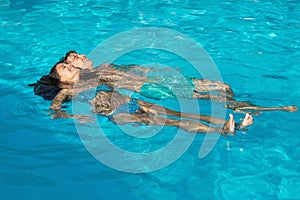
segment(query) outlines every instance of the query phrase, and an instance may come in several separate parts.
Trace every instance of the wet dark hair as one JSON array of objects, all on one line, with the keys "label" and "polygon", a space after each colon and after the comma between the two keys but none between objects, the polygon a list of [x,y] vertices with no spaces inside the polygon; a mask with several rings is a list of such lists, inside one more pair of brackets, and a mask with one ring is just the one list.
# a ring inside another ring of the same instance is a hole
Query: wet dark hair
[{"label": "wet dark hair", "polygon": [[51,69],[49,73],[49,77],[50,77],[59,81],[60,79],[60,77],[56,69],[56,66],[61,63],[64,63],[64,59],[66,58],[62,57]]},{"label": "wet dark hair", "polygon": [[71,50],[66,53],[64,58],[64,62],[66,62],[67,57],[71,54],[74,53],[78,54],[75,50]]},{"label": "wet dark hair", "polygon": [[36,83],[28,85],[30,86],[34,86],[34,94],[42,97],[46,100],[52,100],[59,92],[62,88],[61,88],[58,80],[56,79],[51,78],[49,75],[43,75]]},{"label": "wet dark hair", "polygon": [[66,58],[72,53],[78,53],[74,50],[73,50],[66,52],[65,56],[60,59],[51,69],[48,75],[45,75],[40,78],[36,83],[30,84],[28,85],[34,87],[34,91],[35,95],[38,95],[42,97],[46,100],[52,100],[63,87],[64,86],[60,81],[60,77],[56,69],[56,66],[61,63],[65,63],[66,62]]}]

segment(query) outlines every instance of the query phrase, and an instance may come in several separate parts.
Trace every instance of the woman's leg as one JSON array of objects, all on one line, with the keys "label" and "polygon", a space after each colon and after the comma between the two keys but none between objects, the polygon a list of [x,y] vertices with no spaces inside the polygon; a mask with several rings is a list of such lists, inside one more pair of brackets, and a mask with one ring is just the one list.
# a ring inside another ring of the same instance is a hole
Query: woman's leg
[{"label": "woman's leg", "polygon": [[181,120],[165,118],[157,115],[149,115],[148,113],[134,114],[124,113],[120,113],[115,115],[114,115],[111,120],[117,124],[125,124],[135,122],[143,123],[148,125],[159,126],[174,126],[184,130],[188,132],[195,133],[204,133],[217,132],[222,133],[224,132],[222,127],[218,128],[219,127],[211,127],[207,125],[195,121],[185,120]]},{"label": "woman's leg", "polygon": [[143,123],[148,125],[161,126],[174,126],[191,133],[208,133],[217,132],[223,135],[234,134],[236,129],[244,128],[251,125],[253,123],[253,119],[251,115],[247,115],[241,124],[236,124],[232,115],[230,115],[230,120],[222,127],[214,127],[203,124],[199,122],[188,120],[181,120],[165,118],[157,115],[152,115],[148,113],[137,113],[133,114],[125,113],[120,113],[113,116],[111,120],[117,124],[125,124],[135,122]]},{"label": "woman's leg", "polygon": [[184,118],[188,118],[198,120],[200,120],[208,123],[217,124],[221,125],[226,123],[227,122],[223,119],[206,115],[193,114],[189,113],[185,113],[172,110],[158,105],[143,101],[139,100],[138,99],[138,103],[139,105],[141,110],[146,113],[150,113],[156,115],[158,114],[172,116]]}]

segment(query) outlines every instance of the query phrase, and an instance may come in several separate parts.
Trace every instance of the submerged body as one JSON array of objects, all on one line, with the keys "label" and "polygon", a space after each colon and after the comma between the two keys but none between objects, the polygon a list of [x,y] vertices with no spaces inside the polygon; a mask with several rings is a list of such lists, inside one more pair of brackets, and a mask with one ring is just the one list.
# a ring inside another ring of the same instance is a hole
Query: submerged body
[{"label": "submerged body", "polygon": [[[242,112],[246,112],[276,110],[291,112],[297,111],[297,106],[269,107],[263,107],[254,105],[247,102],[235,101],[233,91],[229,85],[218,81],[185,77],[181,80],[176,77],[171,77],[166,81],[158,77],[151,77],[148,73],[154,69],[148,68],[144,68],[137,65],[121,66],[105,63],[93,69],[93,62],[87,59],[85,55],[70,51],[51,70],[48,77],[57,81],[60,89],[52,100],[52,104],[50,108],[55,111],[55,117],[75,117],[60,111],[64,101],[73,97],[83,91],[103,85],[107,87],[109,91],[100,91],[91,102],[94,112],[101,115],[110,116],[113,121],[119,124],[134,122],[139,122],[154,125],[160,125],[175,126],[183,129],[189,132],[219,132],[223,134],[233,133],[235,129],[251,125],[253,120],[251,115],[247,114],[242,124],[237,127],[231,114],[229,121],[209,116],[184,113],[175,111],[147,102],[130,98],[115,91],[118,89],[125,89],[136,92],[145,97],[156,99],[162,99],[170,97],[189,98],[193,98],[210,100],[224,102],[226,107],[235,111]],[[116,112],[121,105],[133,103],[136,106],[128,112]],[[223,125],[222,127],[212,127],[194,120],[199,120],[208,123]],[[192,120],[171,119],[160,115],[163,115],[188,118]]]},{"label": "submerged body", "polygon": [[[215,81],[204,79],[191,78],[177,79],[174,77],[175,82],[170,79],[167,81],[163,81],[158,77],[154,78],[136,73],[132,73],[139,71],[142,67],[136,65],[132,65],[126,68],[126,70],[119,70],[117,65],[111,64],[102,64],[96,68],[81,70],[80,73],[80,79],[71,85],[74,89],[73,93],[76,94],[79,92],[102,85],[107,86],[110,90],[125,89],[136,92],[145,97],[154,99],[175,98],[193,98],[210,100],[224,102],[226,107],[237,112],[269,111],[277,110],[291,112],[297,111],[297,106],[267,107],[263,107],[252,104],[248,102],[241,102],[234,99],[234,93],[230,86],[219,81]],[[52,108],[58,102],[57,98],[61,99],[60,94],[54,98]],[[181,83],[179,86],[177,82]]]}]

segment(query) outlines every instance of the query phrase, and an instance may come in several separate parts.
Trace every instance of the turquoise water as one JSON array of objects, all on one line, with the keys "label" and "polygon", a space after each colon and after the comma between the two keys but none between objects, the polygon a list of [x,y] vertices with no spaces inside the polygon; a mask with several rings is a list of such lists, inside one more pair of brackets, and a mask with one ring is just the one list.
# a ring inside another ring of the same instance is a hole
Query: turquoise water
[{"label": "turquoise water", "polygon": [[[198,135],[188,150],[172,165],[154,172],[142,174],[135,174],[120,172],[101,164],[86,150],[78,135],[72,119],[51,120],[48,109],[51,103],[33,95],[32,88],[26,86],[48,73],[51,66],[68,50],[73,49],[87,54],[101,42],[118,33],[136,28],[155,27],[166,28],[180,32],[201,44],[213,59],[222,75],[223,80],[231,85],[239,100],[249,100],[256,104],[267,106],[277,106],[291,104],[299,106],[300,66],[300,10],[298,1],[262,1],[258,0],[232,1],[219,0],[215,1],[108,1],[84,0],[75,2],[67,1],[1,0],[0,5],[0,63],[1,69],[0,80],[1,84],[0,173],[0,189],[1,199],[105,199],[110,198],[121,199],[300,199],[300,161],[299,113],[267,112],[255,117],[255,124],[245,133],[240,132],[236,137],[221,137],[209,155],[202,159],[197,156],[205,135]],[[180,67],[185,74],[192,76],[194,72],[176,57],[160,55],[151,56],[136,52],[121,59],[124,64],[157,63]],[[155,137],[155,143],[142,142],[150,148],[155,148],[168,142],[174,135],[176,128],[165,128],[163,132]],[[106,128],[111,130],[111,137],[117,144],[131,146],[131,140],[108,123]],[[144,149],[142,145],[135,149]]]}]

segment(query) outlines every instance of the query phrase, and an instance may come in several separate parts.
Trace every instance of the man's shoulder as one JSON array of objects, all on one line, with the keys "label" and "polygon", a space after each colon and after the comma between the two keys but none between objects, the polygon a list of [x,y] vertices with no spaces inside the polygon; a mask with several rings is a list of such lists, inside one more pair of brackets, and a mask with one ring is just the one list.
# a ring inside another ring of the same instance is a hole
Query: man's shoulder
[{"label": "man's shoulder", "polygon": [[107,69],[112,67],[115,66],[114,64],[110,63],[104,63],[102,64],[101,64],[94,69],[97,69],[102,70],[103,69]]}]

